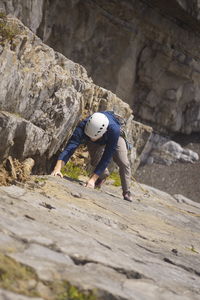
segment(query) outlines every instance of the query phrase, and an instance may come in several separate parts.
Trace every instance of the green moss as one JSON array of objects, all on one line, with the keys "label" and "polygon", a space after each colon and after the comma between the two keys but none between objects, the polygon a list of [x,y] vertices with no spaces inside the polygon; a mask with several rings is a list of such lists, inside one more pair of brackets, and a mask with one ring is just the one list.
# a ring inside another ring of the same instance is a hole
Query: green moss
[{"label": "green moss", "polygon": [[93,292],[83,292],[78,289],[74,286],[70,285],[68,282],[64,281],[62,282],[55,282],[51,284],[51,289],[52,293],[56,295],[54,299],[57,300],[95,300],[96,298],[96,297]]},{"label": "green moss", "polygon": [[21,264],[1,253],[0,254],[0,287],[14,292],[17,293],[32,296],[38,296],[38,293],[33,289],[34,290],[29,290],[28,282],[33,279],[33,280],[37,280],[37,276],[34,271],[30,268]]},{"label": "green moss", "polygon": [[12,41],[15,36],[19,34],[19,30],[15,24],[9,23],[7,18],[5,14],[1,12],[0,15],[0,40],[2,45],[5,41]]},{"label": "green moss", "polygon": [[[87,176],[89,176],[89,173],[82,167],[75,164],[75,162],[71,161],[70,161],[63,167],[61,171],[63,175],[69,177],[73,179],[78,179],[80,175]],[[114,186],[121,186],[121,182],[120,177],[118,172],[114,172],[108,177],[114,181]]]},{"label": "green moss", "polygon": [[115,172],[111,173],[112,174],[108,177],[113,180],[114,180],[114,186],[120,186],[121,184],[121,182],[120,177],[118,172]]},{"label": "green moss", "polygon": [[78,179],[80,175],[86,176],[88,175],[87,171],[79,166],[78,166],[74,163],[71,161],[69,162],[62,168],[61,173],[62,171],[63,176],[67,176],[73,179]]},{"label": "green moss", "polygon": [[0,12],[0,19],[5,19],[6,18],[6,14],[4,12]]},{"label": "green moss", "polygon": [[[0,252],[0,288],[6,289],[15,293],[25,295],[31,297],[39,297],[43,298],[43,297],[47,300],[96,300],[96,297],[93,291],[81,291],[76,287],[71,285],[66,281],[57,281],[51,282],[47,281],[45,282],[40,280],[33,269],[17,262],[13,259],[7,256]],[[37,291],[37,284],[40,282],[48,288],[51,292],[51,296],[43,295]],[[34,286],[30,289],[30,280],[35,282]]]},{"label": "green moss", "polygon": [[44,182],[48,179],[44,177],[38,177],[36,178],[35,178],[34,182],[37,183]]}]

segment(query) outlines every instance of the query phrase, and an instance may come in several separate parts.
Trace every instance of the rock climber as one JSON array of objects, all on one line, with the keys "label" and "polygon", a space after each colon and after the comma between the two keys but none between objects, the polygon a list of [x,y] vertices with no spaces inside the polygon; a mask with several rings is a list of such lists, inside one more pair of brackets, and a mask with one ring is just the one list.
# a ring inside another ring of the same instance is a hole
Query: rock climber
[{"label": "rock climber", "polygon": [[91,159],[90,163],[94,169],[92,174],[86,184],[86,187],[93,188],[100,187],[109,175],[108,166],[112,158],[114,162],[118,165],[124,200],[132,202],[132,197],[130,189],[131,177],[131,172],[127,148],[125,140],[121,135],[121,124],[118,117],[111,111],[104,111],[102,112],[96,112],[78,124],[63,151],[59,156],[54,169],[51,175],[63,177],[61,170],[63,166],[67,163],[69,159],[80,144],[86,144]]}]

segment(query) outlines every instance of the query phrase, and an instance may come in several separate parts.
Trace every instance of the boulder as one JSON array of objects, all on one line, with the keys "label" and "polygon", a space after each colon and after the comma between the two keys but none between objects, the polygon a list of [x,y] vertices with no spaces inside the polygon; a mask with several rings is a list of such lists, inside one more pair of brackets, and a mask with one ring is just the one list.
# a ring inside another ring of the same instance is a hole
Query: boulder
[{"label": "boulder", "polygon": [[143,148],[142,156],[140,158],[140,163],[143,165],[147,164],[150,165],[154,163],[162,164],[170,166],[174,163],[178,162],[187,163],[194,163],[198,161],[199,157],[198,153],[192,150],[187,148],[183,148],[181,145],[167,137],[162,136],[158,134],[153,133],[145,146],[145,149]]}]

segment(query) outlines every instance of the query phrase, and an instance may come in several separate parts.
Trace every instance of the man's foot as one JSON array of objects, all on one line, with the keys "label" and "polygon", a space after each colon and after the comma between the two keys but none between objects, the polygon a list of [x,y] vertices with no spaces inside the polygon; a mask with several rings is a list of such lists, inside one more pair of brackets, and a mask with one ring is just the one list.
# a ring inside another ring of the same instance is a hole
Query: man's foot
[{"label": "man's foot", "polygon": [[106,178],[100,179],[102,178],[98,178],[95,183],[95,188],[96,188],[100,189],[102,185],[106,180]]},{"label": "man's foot", "polygon": [[132,202],[133,198],[132,200],[131,192],[130,191],[126,191],[128,192],[123,193],[124,200],[131,202]]}]

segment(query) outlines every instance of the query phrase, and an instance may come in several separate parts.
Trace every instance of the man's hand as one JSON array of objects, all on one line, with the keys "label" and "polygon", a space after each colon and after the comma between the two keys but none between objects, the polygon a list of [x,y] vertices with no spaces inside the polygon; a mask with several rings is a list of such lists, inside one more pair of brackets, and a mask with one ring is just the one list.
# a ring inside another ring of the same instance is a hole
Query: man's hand
[{"label": "man's hand", "polygon": [[86,184],[86,188],[87,187],[94,189],[95,187],[95,183],[99,176],[97,174],[93,174]]},{"label": "man's hand", "polygon": [[61,172],[57,170],[52,170],[54,171],[50,174],[53,176],[58,176],[62,178],[63,178],[63,176]]},{"label": "man's hand", "polygon": [[86,182],[86,187],[88,187],[94,189],[95,185],[95,180],[93,179],[89,179],[87,183]]},{"label": "man's hand", "polygon": [[63,176],[61,172],[61,169],[64,165],[64,161],[60,160],[58,160],[54,168],[54,169],[51,174],[53,176],[58,176],[62,178],[63,178]]}]

